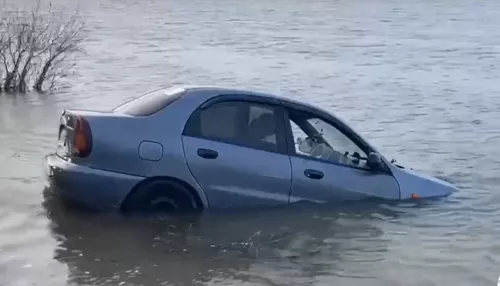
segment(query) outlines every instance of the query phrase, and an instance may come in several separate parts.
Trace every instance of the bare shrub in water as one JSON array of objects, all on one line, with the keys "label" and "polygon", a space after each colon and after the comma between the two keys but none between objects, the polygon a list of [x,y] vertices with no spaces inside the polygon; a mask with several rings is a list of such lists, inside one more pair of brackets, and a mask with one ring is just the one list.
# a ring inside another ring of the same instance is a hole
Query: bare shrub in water
[{"label": "bare shrub in water", "polygon": [[57,79],[65,76],[66,68],[70,66],[68,57],[73,53],[81,51],[81,43],[85,38],[83,34],[84,22],[80,20],[78,11],[67,18],[53,11],[51,7],[47,12],[41,12],[39,0],[36,7],[33,11],[19,10],[8,10],[4,3],[0,9],[0,92],[12,93],[17,92],[24,93],[33,88],[40,93],[53,88]]}]

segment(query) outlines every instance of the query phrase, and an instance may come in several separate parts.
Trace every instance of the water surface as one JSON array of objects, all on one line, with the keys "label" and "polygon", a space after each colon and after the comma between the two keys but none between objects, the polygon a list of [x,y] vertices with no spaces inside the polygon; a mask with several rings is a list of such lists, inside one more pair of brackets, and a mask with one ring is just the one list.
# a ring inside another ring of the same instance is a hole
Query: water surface
[{"label": "water surface", "polygon": [[[77,69],[56,93],[44,95],[0,96],[0,285],[292,285],[494,285],[500,272],[498,267],[500,251],[499,193],[500,150],[497,146],[500,128],[499,58],[500,48],[500,2],[494,1],[319,0],[233,1],[87,0],[79,4],[88,25],[89,40],[85,42],[86,54],[77,57]],[[150,90],[172,84],[204,84],[243,87],[269,91],[314,103],[330,110],[351,124],[390,158],[395,157],[402,164],[456,183],[463,191],[446,201],[422,205],[360,205],[337,208],[302,206],[253,214],[207,217],[195,223],[160,220],[128,219],[117,216],[88,214],[66,206],[44,193],[42,156],[54,150],[58,116],[65,107],[105,109]],[[77,2],[57,0],[52,4],[75,7]]]}]

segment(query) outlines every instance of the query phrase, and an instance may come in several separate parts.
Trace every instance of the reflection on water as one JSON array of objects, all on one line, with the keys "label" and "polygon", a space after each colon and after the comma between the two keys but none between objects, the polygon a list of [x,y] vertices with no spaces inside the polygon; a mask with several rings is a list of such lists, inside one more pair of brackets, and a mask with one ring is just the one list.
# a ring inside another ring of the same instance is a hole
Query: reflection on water
[{"label": "reflection on water", "polygon": [[[55,259],[69,266],[70,280],[81,285],[91,284],[96,285],[127,283],[122,285],[157,285],[164,282],[179,285],[191,285],[195,283],[234,280],[273,285],[280,284],[292,285],[304,278],[326,275],[356,278],[375,278],[370,273],[374,263],[383,263],[390,239],[384,236],[384,230],[379,227],[377,222],[398,218],[400,212],[367,204],[351,206],[333,213],[325,208],[316,210],[309,205],[255,213],[226,216],[208,215],[196,219],[176,218],[126,218],[121,216],[86,213],[69,206],[46,188],[44,206],[51,223],[51,230],[59,243]],[[357,265],[355,269],[345,268],[350,262]],[[365,254],[361,257],[354,254],[362,249]],[[274,269],[266,274],[265,268]]]}]

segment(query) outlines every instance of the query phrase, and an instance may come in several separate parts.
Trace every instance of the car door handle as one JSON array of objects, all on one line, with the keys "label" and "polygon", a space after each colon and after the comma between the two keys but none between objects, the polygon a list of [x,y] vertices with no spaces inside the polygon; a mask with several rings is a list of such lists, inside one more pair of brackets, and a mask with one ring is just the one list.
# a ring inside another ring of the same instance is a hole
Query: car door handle
[{"label": "car door handle", "polygon": [[198,157],[199,156],[206,159],[216,159],[218,156],[218,152],[213,150],[201,148],[197,150]]},{"label": "car door handle", "polygon": [[311,169],[306,169],[304,172],[305,176],[311,179],[322,179],[324,177],[324,173],[320,171]]}]

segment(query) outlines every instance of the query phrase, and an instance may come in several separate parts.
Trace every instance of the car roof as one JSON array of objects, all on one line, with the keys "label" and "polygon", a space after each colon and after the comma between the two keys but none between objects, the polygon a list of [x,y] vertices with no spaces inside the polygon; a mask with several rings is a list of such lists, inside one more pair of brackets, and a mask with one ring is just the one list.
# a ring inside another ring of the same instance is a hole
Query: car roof
[{"label": "car roof", "polygon": [[235,96],[242,95],[250,95],[268,98],[272,98],[293,104],[297,104],[300,105],[325,112],[327,111],[317,106],[298,100],[293,99],[278,95],[274,93],[249,89],[235,88],[221,86],[187,85],[177,85],[172,88],[179,88],[188,91],[187,94],[196,96],[202,94],[208,99],[216,96],[223,95],[231,95]]},{"label": "car roof", "polygon": [[[235,88],[220,86],[187,85],[176,85],[171,88],[177,88],[181,90],[185,90],[185,96],[203,96],[207,100],[220,95],[242,96],[249,95],[271,98],[292,104],[304,107],[310,111],[313,110],[315,114],[319,114],[326,115],[339,123],[349,129],[350,128],[347,123],[322,107],[317,106],[298,100],[283,97],[269,92],[253,90],[249,89]],[[375,147],[373,146],[352,130],[352,132],[364,142],[368,147],[377,152]]]}]

